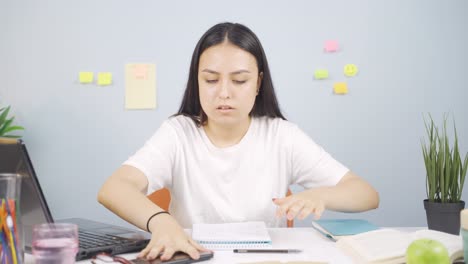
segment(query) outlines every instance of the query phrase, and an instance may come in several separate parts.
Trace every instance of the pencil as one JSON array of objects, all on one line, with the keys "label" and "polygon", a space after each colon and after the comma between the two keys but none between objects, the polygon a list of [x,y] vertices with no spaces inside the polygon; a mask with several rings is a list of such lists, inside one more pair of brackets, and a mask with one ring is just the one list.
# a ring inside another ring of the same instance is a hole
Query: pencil
[{"label": "pencil", "polygon": [[302,250],[296,249],[234,249],[233,252],[236,253],[298,253],[302,252]]}]

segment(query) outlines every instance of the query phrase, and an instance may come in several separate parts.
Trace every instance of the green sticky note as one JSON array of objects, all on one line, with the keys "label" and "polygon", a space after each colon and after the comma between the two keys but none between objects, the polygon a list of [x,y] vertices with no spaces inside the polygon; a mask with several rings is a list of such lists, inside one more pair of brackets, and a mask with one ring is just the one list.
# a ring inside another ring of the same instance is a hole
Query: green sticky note
[{"label": "green sticky note", "polygon": [[97,80],[98,85],[103,86],[107,85],[111,85],[112,83],[112,73],[108,72],[99,72],[98,75],[98,82]]},{"label": "green sticky note", "polygon": [[94,76],[93,72],[79,72],[79,82],[83,84],[93,83]]},{"label": "green sticky note", "polygon": [[314,78],[317,79],[324,79],[328,78],[328,70],[322,69],[318,69],[320,70],[316,70],[314,74]]}]

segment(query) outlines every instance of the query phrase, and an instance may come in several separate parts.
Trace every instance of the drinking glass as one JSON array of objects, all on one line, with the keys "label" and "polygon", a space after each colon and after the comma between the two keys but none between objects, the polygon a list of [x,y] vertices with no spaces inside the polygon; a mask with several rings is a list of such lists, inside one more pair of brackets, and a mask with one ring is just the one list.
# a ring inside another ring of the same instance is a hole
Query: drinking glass
[{"label": "drinking glass", "polygon": [[75,263],[75,258],[78,251],[78,228],[76,224],[66,223],[50,223],[48,224],[41,224],[33,226],[33,233],[32,250],[36,264],[71,264]]}]

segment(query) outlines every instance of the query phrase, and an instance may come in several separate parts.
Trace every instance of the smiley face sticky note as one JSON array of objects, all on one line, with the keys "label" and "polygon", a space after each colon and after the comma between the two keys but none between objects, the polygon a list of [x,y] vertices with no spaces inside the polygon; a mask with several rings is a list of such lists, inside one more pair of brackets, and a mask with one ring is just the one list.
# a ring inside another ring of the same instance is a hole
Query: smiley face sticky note
[{"label": "smiley face sticky note", "polygon": [[328,77],[328,70],[324,69],[319,69],[314,72],[314,78],[318,80],[323,79],[329,78]]},{"label": "smiley face sticky note", "polygon": [[344,67],[344,75],[348,77],[352,77],[356,75],[358,73],[358,69],[356,65],[354,64],[346,64]]},{"label": "smiley face sticky note", "polygon": [[324,51],[327,52],[334,52],[338,51],[338,42],[335,40],[327,40],[325,43],[324,47]]},{"label": "smiley face sticky note", "polygon": [[93,82],[94,76],[93,72],[79,72],[79,82],[82,84],[88,84]]},{"label": "smiley face sticky note", "polygon": [[343,95],[348,93],[348,91],[347,84],[344,82],[336,82],[338,83],[334,83],[333,87],[335,95],[336,94],[338,94]]},{"label": "smiley face sticky note", "polygon": [[102,86],[111,85],[112,83],[112,73],[108,72],[99,72],[98,75],[98,79],[97,81],[98,85]]}]

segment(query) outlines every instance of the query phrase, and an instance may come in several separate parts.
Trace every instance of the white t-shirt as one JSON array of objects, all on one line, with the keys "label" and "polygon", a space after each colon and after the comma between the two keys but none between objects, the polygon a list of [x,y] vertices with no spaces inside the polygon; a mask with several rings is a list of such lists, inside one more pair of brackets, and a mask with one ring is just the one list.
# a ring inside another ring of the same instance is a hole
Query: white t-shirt
[{"label": "white t-shirt", "polygon": [[333,158],[293,123],[277,118],[252,118],[249,129],[238,144],[225,148],[219,148],[212,144],[202,127],[197,127],[193,120],[185,116],[180,115],[166,120],[151,138],[133,155],[123,164],[135,167],[143,172],[148,179],[148,194],[166,186],[171,192],[170,212],[184,228],[191,228],[193,223],[215,223],[249,221],[263,221],[270,227],[285,226],[286,221],[275,217],[276,208],[271,199],[284,197],[291,184],[298,184],[306,188],[336,185],[349,170]]}]

